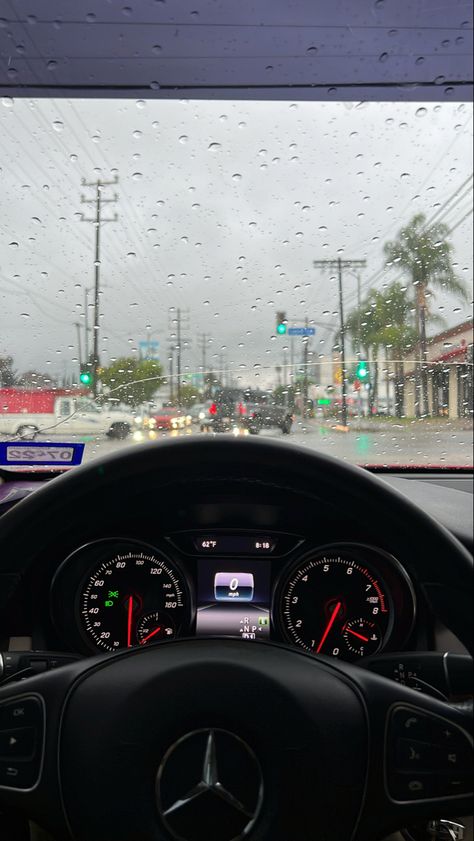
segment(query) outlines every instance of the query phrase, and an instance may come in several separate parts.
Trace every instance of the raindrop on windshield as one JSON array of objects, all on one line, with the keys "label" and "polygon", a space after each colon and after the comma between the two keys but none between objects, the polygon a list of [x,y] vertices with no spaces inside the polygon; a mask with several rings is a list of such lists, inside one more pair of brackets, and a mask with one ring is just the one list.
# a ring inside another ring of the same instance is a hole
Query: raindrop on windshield
[{"label": "raindrop on windshield", "polygon": [[141,109],[145,108],[146,104],[147,103],[143,100],[137,100],[136,103],[137,108]]},{"label": "raindrop on windshield", "polygon": [[135,182],[136,181],[140,180],[143,176],[141,172],[135,172],[134,174],[133,172],[132,178]]},{"label": "raindrop on windshield", "polygon": [[134,130],[136,131],[133,131],[132,135],[134,139],[139,139],[141,138],[143,134],[142,131],[138,130]]},{"label": "raindrop on windshield", "polygon": [[179,141],[181,144],[185,144],[187,143],[189,138],[188,137],[187,135],[182,135],[179,137]]},{"label": "raindrop on windshield", "polygon": [[49,71],[53,71],[57,69],[58,65],[58,62],[54,60],[49,60],[51,61],[48,61],[46,66]]},{"label": "raindrop on windshield", "polygon": [[94,23],[96,19],[96,15],[93,13],[88,13],[86,16],[86,22],[90,23]]},{"label": "raindrop on windshield", "polygon": [[232,176],[232,180],[236,181],[240,181],[242,177],[243,176],[239,173],[234,173]]},{"label": "raindrop on windshield", "polygon": [[311,55],[315,55],[318,51],[318,48],[315,46],[311,46],[307,48],[306,53]]},{"label": "raindrop on windshield", "polygon": [[29,313],[20,313],[21,317],[25,318],[29,318],[31,317]]},{"label": "raindrop on windshield", "polygon": [[14,101],[12,97],[5,96],[7,97],[2,97],[2,105],[5,107],[13,107],[14,103]]},{"label": "raindrop on windshield", "polygon": [[420,118],[426,116],[426,115],[428,112],[427,108],[425,107],[420,107],[416,110],[415,115],[416,116]]},{"label": "raindrop on windshield", "polygon": [[217,142],[211,142],[208,147],[208,151],[212,151],[213,152],[217,151],[221,149],[221,144]]},{"label": "raindrop on windshield", "polygon": [[53,123],[53,127],[56,132],[62,132],[64,127],[64,126],[63,122],[59,120],[55,120]]},{"label": "raindrop on windshield", "polygon": [[15,241],[13,241],[9,243],[9,247],[14,248],[16,248],[15,249],[19,247],[19,243]]}]

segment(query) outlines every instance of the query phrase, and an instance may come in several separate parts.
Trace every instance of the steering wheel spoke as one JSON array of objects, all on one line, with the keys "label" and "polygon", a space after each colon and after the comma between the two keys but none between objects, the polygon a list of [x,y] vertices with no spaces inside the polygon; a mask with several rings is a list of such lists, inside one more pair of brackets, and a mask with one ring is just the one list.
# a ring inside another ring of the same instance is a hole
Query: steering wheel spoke
[{"label": "steering wheel spoke", "polygon": [[57,752],[62,709],[67,692],[81,665],[75,664],[71,668],[66,667],[22,681],[0,687],[0,811],[13,811],[36,821],[58,837],[62,837],[66,831],[66,824],[61,802],[57,756]]},{"label": "steering wheel spoke", "polygon": [[387,832],[407,826],[420,819],[446,817],[453,814],[470,814],[472,809],[473,775],[473,728],[472,705],[452,705],[380,677],[373,673],[357,669],[360,685],[367,703],[370,730],[369,773],[366,800],[356,837],[365,840],[380,837],[381,830]]}]

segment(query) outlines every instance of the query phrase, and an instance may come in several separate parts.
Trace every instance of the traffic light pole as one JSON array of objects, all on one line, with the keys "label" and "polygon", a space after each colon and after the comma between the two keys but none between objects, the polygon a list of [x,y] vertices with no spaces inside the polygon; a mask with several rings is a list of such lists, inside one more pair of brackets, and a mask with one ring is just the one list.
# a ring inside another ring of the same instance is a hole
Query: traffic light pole
[{"label": "traffic light pole", "polygon": [[102,181],[98,179],[94,182],[87,182],[83,179],[81,184],[85,187],[90,187],[95,188],[95,198],[91,199],[87,199],[81,195],[81,203],[86,204],[95,204],[95,219],[87,219],[82,215],[81,221],[92,223],[95,227],[94,291],[94,314],[93,337],[92,366],[92,389],[94,397],[97,397],[98,387],[98,371],[100,363],[99,356],[100,304],[100,234],[101,226],[104,222],[117,220],[117,214],[111,219],[102,219],[101,213],[103,204],[115,203],[118,199],[117,195],[112,199],[108,199],[102,198],[101,192],[103,188],[118,183],[117,175],[113,181]]},{"label": "traffic light pole", "polygon": [[338,277],[339,308],[340,320],[340,340],[341,356],[342,378],[341,389],[342,393],[341,408],[341,425],[346,428],[348,419],[347,404],[347,374],[345,344],[345,327],[343,297],[343,269],[349,269],[356,268],[360,269],[366,267],[366,260],[344,260],[338,258],[334,260],[314,260],[313,264],[315,268],[328,269],[336,269]]}]

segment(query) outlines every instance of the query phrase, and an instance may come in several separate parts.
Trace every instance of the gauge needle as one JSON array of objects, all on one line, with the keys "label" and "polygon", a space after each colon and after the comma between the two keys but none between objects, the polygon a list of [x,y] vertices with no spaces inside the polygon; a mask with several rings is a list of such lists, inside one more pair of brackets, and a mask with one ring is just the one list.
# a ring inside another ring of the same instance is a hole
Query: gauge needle
[{"label": "gauge needle", "polygon": [[140,641],[141,645],[145,644],[148,640],[158,633],[161,629],[161,626],[159,626],[151,632],[144,638]]},{"label": "gauge needle", "polygon": [[346,627],[346,631],[361,640],[365,642],[369,642],[369,638],[366,637],[351,629],[347,628]]},{"label": "gauge needle", "polygon": [[338,602],[335,606],[320,642],[316,650],[316,653],[320,653],[322,648],[331,629],[333,625],[337,615],[341,607],[342,602]]},{"label": "gauge needle", "polygon": [[131,595],[128,600],[127,626],[127,647],[132,647],[132,641],[131,643],[132,633],[132,629],[133,607],[133,598]]}]

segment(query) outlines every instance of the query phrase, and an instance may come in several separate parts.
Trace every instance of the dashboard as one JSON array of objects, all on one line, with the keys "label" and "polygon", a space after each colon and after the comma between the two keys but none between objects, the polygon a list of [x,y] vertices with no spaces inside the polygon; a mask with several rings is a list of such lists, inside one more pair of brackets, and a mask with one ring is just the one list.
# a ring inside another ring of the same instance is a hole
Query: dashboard
[{"label": "dashboard", "polygon": [[400,650],[411,634],[416,614],[416,598],[412,582],[400,562],[386,551],[371,545],[348,541],[315,546],[303,536],[283,531],[227,530],[184,530],[166,535],[152,544],[136,539],[116,536],[93,540],[73,550],[59,566],[53,578],[50,593],[51,617],[59,635],[71,651],[85,654],[114,651],[173,639],[182,636],[233,636],[249,642],[271,639],[351,662],[387,650]]}]

